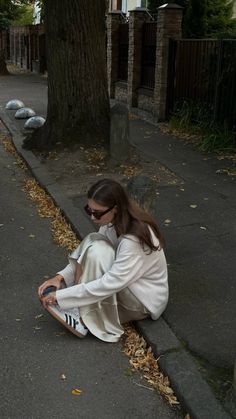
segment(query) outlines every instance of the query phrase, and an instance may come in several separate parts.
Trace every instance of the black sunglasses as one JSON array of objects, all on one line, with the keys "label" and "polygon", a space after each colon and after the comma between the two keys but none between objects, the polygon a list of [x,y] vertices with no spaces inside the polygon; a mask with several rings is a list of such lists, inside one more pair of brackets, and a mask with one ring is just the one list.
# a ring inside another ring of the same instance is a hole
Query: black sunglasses
[{"label": "black sunglasses", "polygon": [[93,214],[94,218],[95,218],[99,220],[99,219],[110,211],[116,206],[114,205],[106,210],[104,211],[95,210],[91,210],[89,206],[87,204],[84,208],[85,212],[90,216],[92,216]]}]

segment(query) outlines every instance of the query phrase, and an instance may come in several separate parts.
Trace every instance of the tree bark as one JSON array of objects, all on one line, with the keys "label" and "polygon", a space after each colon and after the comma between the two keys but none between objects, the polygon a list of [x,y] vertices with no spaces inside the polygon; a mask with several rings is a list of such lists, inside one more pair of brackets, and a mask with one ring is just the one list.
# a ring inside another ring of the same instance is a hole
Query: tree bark
[{"label": "tree bark", "polygon": [[0,75],[8,75],[10,74],[7,68],[7,66],[5,60],[5,54],[4,50],[1,50],[0,53]]},{"label": "tree bark", "polygon": [[108,144],[109,139],[110,111],[107,83],[106,54],[105,43],[105,0],[70,0],[66,2],[62,0],[45,0],[45,22],[48,80],[48,104],[46,121],[43,127],[34,132],[31,138],[25,141],[25,148],[52,149],[58,142],[67,145],[71,143],[85,143],[89,145],[98,143]]}]

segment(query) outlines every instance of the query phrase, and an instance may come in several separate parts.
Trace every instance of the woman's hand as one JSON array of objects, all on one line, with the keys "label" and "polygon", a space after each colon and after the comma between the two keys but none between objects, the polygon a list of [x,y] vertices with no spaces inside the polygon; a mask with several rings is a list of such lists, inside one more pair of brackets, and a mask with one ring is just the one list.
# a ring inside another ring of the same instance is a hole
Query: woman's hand
[{"label": "woman's hand", "polygon": [[[59,274],[54,277],[45,281],[44,283],[39,286],[38,291],[38,295],[40,299],[45,298],[43,295],[44,290],[50,286],[54,286],[58,289],[59,289],[61,285],[61,281],[63,280],[63,277]],[[56,293],[51,293],[48,295],[54,294]]]},{"label": "woman's hand", "polygon": [[52,292],[48,294],[44,297],[41,297],[41,302],[45,309],[46,307],[47,309],[47,305],[51,304],[52,305],[57,305],[56,292]]}]

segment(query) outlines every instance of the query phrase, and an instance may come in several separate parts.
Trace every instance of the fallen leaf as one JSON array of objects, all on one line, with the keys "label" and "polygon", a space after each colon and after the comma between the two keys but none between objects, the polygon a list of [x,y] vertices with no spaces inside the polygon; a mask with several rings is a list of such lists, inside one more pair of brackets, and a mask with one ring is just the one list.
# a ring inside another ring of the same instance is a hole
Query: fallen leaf
[{"label": "fallen leaf", "polygon": [[78,396],[79,395],[82,393],[82,390],[75,388],[73,389],[72,389],[71,393],[74,395]]},{"label": "fallen leaf", "polygon": [[123,344],[125,354],[130,357],[129,361],[133,369],[140,371],[142,375],[148,382],[153,387],[161,392],[168,402],[172,405],[179,404],[179,403],[170,386],[169,379],[163,375],[159,368],[158,362],[154,357],[151,347],[148,347],[147,343],[142,336],[139,335],[132,325],[126,324],[125,327],[125,334]]},{"label": "fallen leaf", "polygon": [[62,380],[66,380],[66,375],[65,374],[61,374],[60,379]]},{"label": "fallen leaf", "polygon": [[41,330],[43,328],[39,326],[35,326],[34,329],[37,330]]},{"label": "fallen leaf", "polygon": [[22,320],[20,318],[16,318],[16,319],[14,320],[18,322]]},{"label": "fallen leaf", "polygon": [[230,176],[235,176],[236,174],[236,170],[233,168],[223,168],[225,169],[220,169],[216,170],[216,174],[226,174]]},{"label": "fallen leaf", "polygon": [[167,219],[165,220],[164,221],[165,224],[170,224],[171,222],[171,220],[169,219]]},{"label": "fallen leaf", "polygon": [[72,230],[70,226],[65,220],[61,214],[60,209],[55,206],[53,201],[41,187],[37,183],[34,179],[30,179],[25,182],[24,189],[27,193],[32,201],[34,201],[38,207],[39,216],[47,218],[52,218],[51,227],[54,241],[59,245],[65,247],[70,251],[74,250],[78,246],[79,242],[75,234]]},{"label": "fallen leaf", "polygon": [[0,224],[0,227],[3,227],[4,225],[5,224]]},{"label": "fallen leaf", "polygon": [[40,315],[36,315],[35,318],[35,319],[39,319],[39,318],[43,317],[43,314],[38,314]]},{"label": "fallen leaf", "polygon": [[65,333],[63,330],[62,332],[56,333],[55,332],[55,336],[59,337],[65,335]]},{"label": "fallen leaf", "polygon": [[202,226],[200,226],[200,229],[205,230],[206,230],[206,227]]},{"label": "fallen leaf", "polygon": [[34,234],[30,234],[29,237],[31,238],[35,238],[35,235]]},{"label": "fallen leaf", "polygon": [[190,207],[194,209],[198,207],[197,206],[196,204],[191,204]]}]

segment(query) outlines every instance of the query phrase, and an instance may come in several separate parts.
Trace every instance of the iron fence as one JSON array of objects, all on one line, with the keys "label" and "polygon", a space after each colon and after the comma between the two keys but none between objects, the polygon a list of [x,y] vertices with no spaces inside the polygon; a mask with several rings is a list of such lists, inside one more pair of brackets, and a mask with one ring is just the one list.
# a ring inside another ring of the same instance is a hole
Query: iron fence
[{"label": "iron fence", "polygon": [[203,112],[207,112],[209,116],[215,123],[226,124],[231,128],[236,124],[236,105],[235,101],[236,93],[236,40],[197,40],[184,39],[170,42],[168,75],[169,83],[167,94],[167,115],[172,112],[175,104],[180,104],[184,102],[195,104],[203,108]]}]

